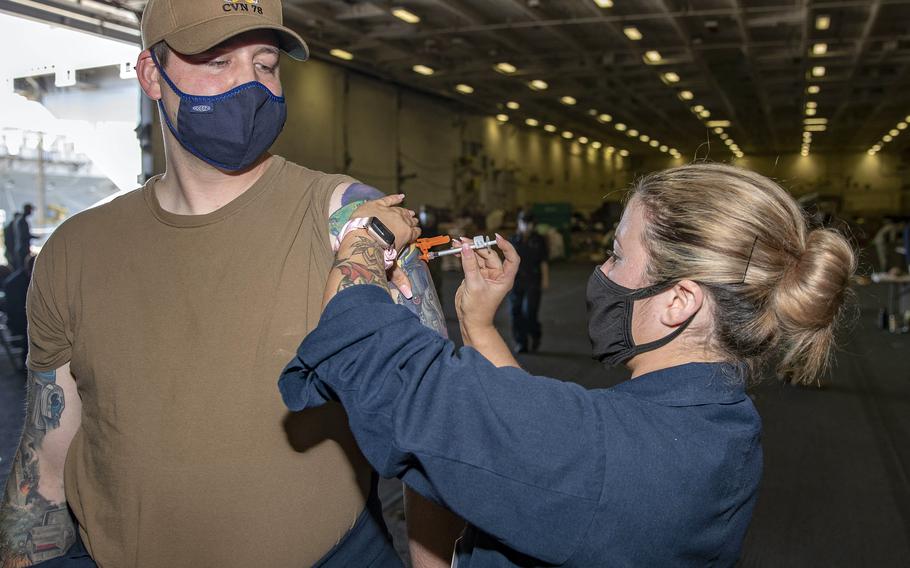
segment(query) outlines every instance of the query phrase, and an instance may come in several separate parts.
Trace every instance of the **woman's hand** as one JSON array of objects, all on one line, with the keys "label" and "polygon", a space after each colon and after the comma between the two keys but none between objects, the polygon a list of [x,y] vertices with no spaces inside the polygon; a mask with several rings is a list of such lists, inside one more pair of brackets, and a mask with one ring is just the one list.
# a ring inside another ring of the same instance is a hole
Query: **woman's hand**
[{"label": "woman's hand", "polygon": [[406,197],[402,194],[397,194],[364,203],[354,211],[351,218],[368,217],[377,217],[395,236],[395,249],[399,251],[418,238],[420,234],[419,223],[415,212],[398,206]]},{"label": "woman's hand", "polygon": [[469,331],[485,327],[492,327],[495,314],[502,301],[512,288],[520,261],[519,255],[509,241],[497,234],[496,241],[505,258],[504,263],[495,251],[488,249],[482,249],[475,251],[470,248],[471,239],[462,239],[461,259],[465,277],[456,294],[456,308],[458,317],[463,329]]}]

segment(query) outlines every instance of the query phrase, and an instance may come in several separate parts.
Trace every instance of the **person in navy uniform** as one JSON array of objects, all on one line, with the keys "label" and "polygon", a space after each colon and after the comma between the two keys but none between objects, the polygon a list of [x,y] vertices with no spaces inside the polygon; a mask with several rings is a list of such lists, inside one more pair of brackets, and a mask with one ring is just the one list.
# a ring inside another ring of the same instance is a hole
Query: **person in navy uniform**
[{"label": "person in navy uniform", "polygon": [[[506,239],[497,239],[504,261],[492,250],[472,251],[466,241],[461,252],[465,278],[455,297],[465,347],[460,349],[422,324],[409,310],[394,304],[385,285],[382,245],[365,232],[345,238],[326,287],[327,306],[316,329],[304,340],[278,382],[285,405],[295,411],[340,401],[362,453],[382,476],[400,478],[415,491],[453,511],[469,524],[454,552],[458,568],[561,566],[566,568],[735,566],[752,515],[762,473],[761,421],[745,387],[764,363],[776,362],[776,375],[801,384],[815,383],[826,370],[856,258],[847,240],[833,229],[809,229],[796,201],[776,183],[753,172],[720,164],[695,164],[647,175],[637,182],[618,228],[610,260],[595,269],[587,282],[588,330],[595,358],[608,365],[627,365],[633,378],[611,388],[593,389],[524,372],[493,325],[494,314],[519,272],[517,251]],[[374,213],[395,233],[396,247],[413,238],[413,227],[401,213],[390,209]],[[371,276],[351,279],[338,267],[357,266]]]},{"label": "person in navy uniform", "polygon": [[514,286],[509,296],[514,350],[519,353],[534,352],[538,350],[542,336],[541,324],[538,317],[543,292],[549,288],[549,257],[546,239],[536,231],[537,225],[535,216],[531,212],[521,211],[517,221],[517,233],[510,239],[521,260]]}]

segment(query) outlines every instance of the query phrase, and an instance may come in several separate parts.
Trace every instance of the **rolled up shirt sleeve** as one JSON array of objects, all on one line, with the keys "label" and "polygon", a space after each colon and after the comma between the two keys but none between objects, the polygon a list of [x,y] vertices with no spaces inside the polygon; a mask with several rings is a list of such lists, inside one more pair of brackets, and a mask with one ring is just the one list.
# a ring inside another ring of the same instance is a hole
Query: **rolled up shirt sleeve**
[{"label": "rolled up shirt sleeve", "polygon": [[351,428],[365,457],[383,477],[399,477],[414,490],[452,510],[479,529],[517,551],[556,565],[567,560],[582,540],[591,523],[603,489],[605,463],[602,420],[589,392],[576,385],[531,375],[517,368],[496,368],[473,348],[459,348],[421,324],[410,311],[393,303],[386,292],[374,286],[356,286],[340,292],[326,308],[318,327],[306,338],[280,378],[279,387],[286,405],[294,412],[336,400],[346,408]]}]

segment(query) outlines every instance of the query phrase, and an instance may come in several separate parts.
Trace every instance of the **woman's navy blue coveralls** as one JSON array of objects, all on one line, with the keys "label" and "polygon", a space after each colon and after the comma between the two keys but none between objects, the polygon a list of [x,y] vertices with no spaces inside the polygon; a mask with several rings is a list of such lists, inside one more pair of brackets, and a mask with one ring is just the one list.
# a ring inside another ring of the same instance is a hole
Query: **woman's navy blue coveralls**
[{"label": "woman's navy blue coveralls", "polygon": [[376,286],[355,286],[339,293],[327,307],[317,328],[307,337],[279,381],[285,403],[294,411],[336,400],[345,406],[352,430],[365,457],[384,477],[399,477],[415,491],[455,512],[470,523],[458,551],[459,568],[554,565],[577,567],[731,566],[736,562],[753,509],[761,473],[760,420],[737,372],[728,365],[694,363],[651,373],[609,389],[587,390],[574,384],[531,375],[517,368],[496,368],[473,348],[460,349],[424,326],[410,311],[393,303],[387,293]]}]

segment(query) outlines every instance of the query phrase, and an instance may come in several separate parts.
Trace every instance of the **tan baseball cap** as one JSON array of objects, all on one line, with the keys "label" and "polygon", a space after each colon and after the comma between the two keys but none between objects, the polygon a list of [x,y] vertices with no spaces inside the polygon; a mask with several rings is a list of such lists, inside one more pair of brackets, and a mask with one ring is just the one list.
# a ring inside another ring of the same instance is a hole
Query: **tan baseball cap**
[{"label": "tan baseball cap", "polygon": [[282,5],[280,0],[148,0],[141,21],[142,48],[147,49],[163,40],[176,52],[187,55],[194,55],[205,51],[236,35],[252,30],[265,29],[275,30],[279,38],[279,47],[292,58],[302,61],[309,57],[309,49],[303,39],[295,32],[283,25]]}]

